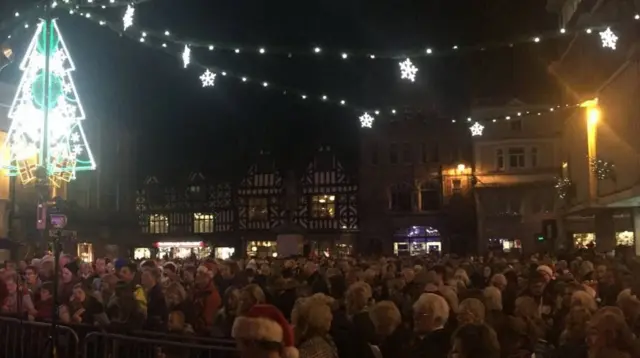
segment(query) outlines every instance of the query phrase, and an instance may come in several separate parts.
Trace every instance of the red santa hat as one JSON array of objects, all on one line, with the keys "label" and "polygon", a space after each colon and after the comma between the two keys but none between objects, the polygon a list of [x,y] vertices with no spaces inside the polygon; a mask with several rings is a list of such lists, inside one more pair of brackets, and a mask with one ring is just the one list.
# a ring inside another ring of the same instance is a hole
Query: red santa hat
[{"label": "red santa hat", "polygon": [[299,353],[294,344],[294,335],[292,326],[287,321],[279,309],[272,305],[263,304],[253,306],[245,316],[236,317],[232,330],[232,337],[238,339],[278,343],[283,347],[282,353],[284,358],[299,358]]},{"label": "red santa hat", "polygon": [[212,277],[214,276],[215,269],[216,267],[214,263],[208,262],[204,262],[197,268],[197,272],[200,273],[205,273]]}]

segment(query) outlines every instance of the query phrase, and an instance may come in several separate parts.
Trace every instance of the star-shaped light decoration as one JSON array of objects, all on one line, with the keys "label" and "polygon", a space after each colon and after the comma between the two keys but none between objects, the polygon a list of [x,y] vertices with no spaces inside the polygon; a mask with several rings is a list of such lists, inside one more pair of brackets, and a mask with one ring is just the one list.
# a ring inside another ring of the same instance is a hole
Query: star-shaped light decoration
[{"label": "star-shaped light decoration", "polygon": [[401,78],[403,79],[407,79],[413,82],[415,81],[415,77],[417,73],[418,69],[417,66],[416,68],[408,57],[404,62],[399,62],[401,73]]},{"label": "star-shaped light decoration", "polygon": [[73,147],[72,152],[77,155],[81,154],[83,150],[82,146],[78,144],[74,144]]},{"label": "star-shaped light decoration", "polygon": [[124,30],[126,30],[133,25],[135,10],[134,6],[128,5],[123,17],[123,26]]},{"label": "star-shaped light decoration", "polygon": [[71,134],[70,138],[72,142],[76,143],[80,141],[80,137],[78,133],[75,132]]},{"label": "star-shaped light decoration", "polygon": [[372,128],[372,123],[373,125],[374,118],[371,116],[366,112],[361,116],[359,118],[361,125],[362,128]]},{"label": "star-shaped light decoration", "polygon": [[200,79],[202,82],[202,86],[205,87],[213,87],[215,84],[215,80],[216,74],[211,72],[207,69],[200,77]]},{"label": "star-shaped light decoration", "polygon": [[184,68],[188,68],[186,67],[190,64],[191,58],[191,52],[190,48],[186,45],[185,46],[182,55],[183,65],[184,63]]},{"label": "star-shaped light decoration", "polygon": [[613,31],[609,28],[606,29],[606,30],[599,33],[601,38],[602,46],[602,47],[609,48],[615,51],[618,38]]},{"label": "star-shaped light decoration", "polygon": [[477,122],[476,122],[470,127],[469,127],[472,136],[482,136],[484,128],[484,126]]}]

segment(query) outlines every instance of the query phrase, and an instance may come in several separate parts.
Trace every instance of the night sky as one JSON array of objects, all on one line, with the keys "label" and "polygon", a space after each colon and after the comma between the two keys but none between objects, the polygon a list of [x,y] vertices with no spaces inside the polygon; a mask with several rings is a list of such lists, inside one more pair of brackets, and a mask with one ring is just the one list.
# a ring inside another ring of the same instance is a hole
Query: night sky
[{"label": "night sky", "polygon": [[[218,76],[215,88],[202,88],[197,69],[183,69],[179,59],[143,46],[85,19],[58,11],[59,24],[77,68],[74,79],[90,121],[118,121],[135,137],[138,177],[154,174],[167,178],[197,170],[221,177],[240,176],[260,148],[269,149],[284,166],[300,166],[322,142],[338,148],[347,163],[357,157],[360,114],[349,109],[284,95],[277,91]],[[331,1],[270,1],[155,0],[136,6],[136,25],[215,43],[237,44],[242,47],[291,48],[311,53],[314,46],[337,52],[400,52],[404,49],[447,48],[455,43],[461,47],[491,41],[504,41],[519,36],[557,29],[557,18],[545,10],[545,0],[471,0],[389,1],[353,0]],[[194,50],[193,55],[199,62],[314,93],[347,99],[349,103],[368,108],[391,106],[421,109],[446,117],[465,116],[473,102],[490,98],[504,103],[515,96],[528,103],[556,103],[560,101],[554,80],[547,73],[547,66],[557,55],[558,44],[552,41],[495,50],[413,60],[420,69],[415,84],[399,80],[397,60],[341,59],[337,56],[284,56]],[[22,23],[11,22],[16,8],[24,9],[25,0],[3,1],[0,21],[5,21],[0,29],[5,36]],[[30,28],[13,36],[11,44],[20,60],[32,34]],[[20,74],[15,63],[0,75],[0,81],[17,83]],[[91,10],[120,23],[124,8],[108,10]]]}]

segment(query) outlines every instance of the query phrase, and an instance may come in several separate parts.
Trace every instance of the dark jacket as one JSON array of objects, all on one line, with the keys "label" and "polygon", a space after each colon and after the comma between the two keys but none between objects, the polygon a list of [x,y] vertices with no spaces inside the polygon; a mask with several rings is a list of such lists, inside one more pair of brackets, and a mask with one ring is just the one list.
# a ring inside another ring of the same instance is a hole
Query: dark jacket
[{"label": "dark jacket", "polygon": [[167,329],[168,315],[168,308],[165,299],[165,297],[160,284],[157,284],[148,291],[147,313],[147,317],[144,329],[152,331],[164,331]]}]

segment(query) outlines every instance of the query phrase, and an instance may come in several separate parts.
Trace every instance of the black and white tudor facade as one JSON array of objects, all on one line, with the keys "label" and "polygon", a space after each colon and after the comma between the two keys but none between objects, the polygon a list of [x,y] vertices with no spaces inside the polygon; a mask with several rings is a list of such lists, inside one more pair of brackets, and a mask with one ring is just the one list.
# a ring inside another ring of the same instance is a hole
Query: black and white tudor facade
[{"label": "black and white tudor facade", "polygon": [[181,187],[165,185],[155,177],[149,177],[138,192],[137,207],[140,230],[147,243],[151,243],[150,254],[166,254],[171,257],[188,254],[202,255],[212,253],[223,258],[232,253],[244,253],[262,256],[277,256],[286,244],[288,254],[313,252],[327,255],[349,252],[359,230],[358,223],[357,184],[346,171],[329,146],[321,146],[300,176],[291,171],[283,172],[277,168],[273,159],[268,152],[263,151],[239,183],[215,183],[199,173],[192,173]]}]

